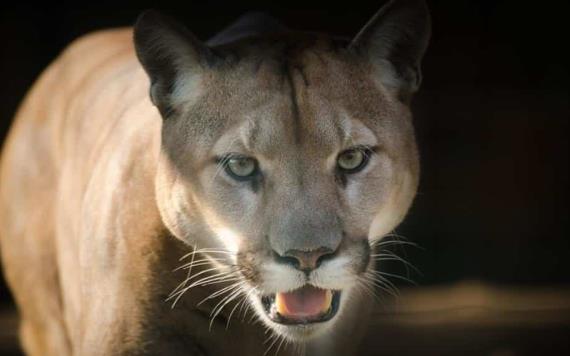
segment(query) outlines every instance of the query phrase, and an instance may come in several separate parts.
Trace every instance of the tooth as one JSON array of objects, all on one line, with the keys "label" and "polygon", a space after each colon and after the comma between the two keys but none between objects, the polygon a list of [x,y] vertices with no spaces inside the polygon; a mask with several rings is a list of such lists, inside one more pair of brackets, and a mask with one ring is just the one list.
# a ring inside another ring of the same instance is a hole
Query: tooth
[{"label": "tooth", "polygon": [[322,311],[325,312],[330,308],[332,301],[332,291],[327,289],[325,293],[326,293],[325,296],[323,303]]},{"label": "tooth", "polygon": [[276,293],[275,302],[276,308],[278,313],[282,315],[287,315],[288,313],[285,303],[283,300],[283,294],[281,293]]}]

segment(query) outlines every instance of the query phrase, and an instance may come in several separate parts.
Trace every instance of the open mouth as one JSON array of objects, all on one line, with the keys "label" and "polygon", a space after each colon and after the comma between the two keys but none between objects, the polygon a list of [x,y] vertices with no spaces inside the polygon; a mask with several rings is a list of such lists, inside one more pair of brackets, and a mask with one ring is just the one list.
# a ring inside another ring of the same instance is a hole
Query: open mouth
[{"label": "open mouth", "polygon": [[328,321],[334,317],[338,311],[341,292],[337,291],[322,289],[307,285],[298,289],[288,292],[278,293],[271,295],[262,297],[262,303],[266,313],[269,318],[276,323],[292,325],[297,324],[308,324]]}]

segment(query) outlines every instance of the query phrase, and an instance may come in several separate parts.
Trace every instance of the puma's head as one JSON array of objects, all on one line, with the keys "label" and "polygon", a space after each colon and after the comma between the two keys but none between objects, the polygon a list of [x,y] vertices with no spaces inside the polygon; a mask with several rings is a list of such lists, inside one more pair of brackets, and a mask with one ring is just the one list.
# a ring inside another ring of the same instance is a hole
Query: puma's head
[{"label": "puma's head", "polygon": [[246,295],[259,317],[274,330],[292,340],[306,339],[335,325],[350,301],[350,295],[363,287],[371,267],[371,245],[393,230],[406,214],[416,192],[419,170],[409,100],[420,84],[420,61],[426,48],[430,31],[429,14],[423,1],[389,1],[351,42],[320,34],[285,32],[246,37],[237,41],[209,46],[200,42],[187,30],[154,12],[144,13],[137,22],[134,36],[137,54],[151,81],[151,98],[163,117],[161,158],[156,178],[157,202],[165,224],[175,236],[201,249],[218,270],[208,282],[233,282],[236,289],[228,288],[227,301]]}]

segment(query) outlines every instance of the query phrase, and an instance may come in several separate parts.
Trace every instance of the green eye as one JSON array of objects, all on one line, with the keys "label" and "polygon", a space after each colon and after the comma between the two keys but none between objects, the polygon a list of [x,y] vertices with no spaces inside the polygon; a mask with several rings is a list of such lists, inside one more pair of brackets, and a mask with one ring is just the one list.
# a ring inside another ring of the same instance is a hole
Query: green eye
[{"label": "green eye", "polygon": [[234,178],[238,180],[243,180],[248,179],[254,176],[257,172],[257,162],[255,159],[248,157],[233,157],[228,159],[225,167],[228,174]]},{"label": "green eye", "polygon": [[353,149],[349,149],[343,152],[338,156],[337,161],[338,168],[345,173],[355,173],[359,171],[365,167],[368,161],[369,154],[367,153],[365,149],[359,148],[355,148]]}]

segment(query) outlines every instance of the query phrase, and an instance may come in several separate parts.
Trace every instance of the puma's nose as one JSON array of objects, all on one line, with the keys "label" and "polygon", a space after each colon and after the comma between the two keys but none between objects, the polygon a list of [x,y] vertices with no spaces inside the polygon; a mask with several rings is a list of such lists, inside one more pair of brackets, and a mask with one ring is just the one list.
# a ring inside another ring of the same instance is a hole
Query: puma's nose
[{"label": "puma's nose", "polygon": [[298,269],[305,272],[309,272],[319,267],[322,262],[328,258],[332,257],[334,255],[334,251],[325,247],[321,247],[313,250],[306,251],[296,250],[288,250],[282,255],[275,253],[275,256],[278,262],[289,264]]}]

